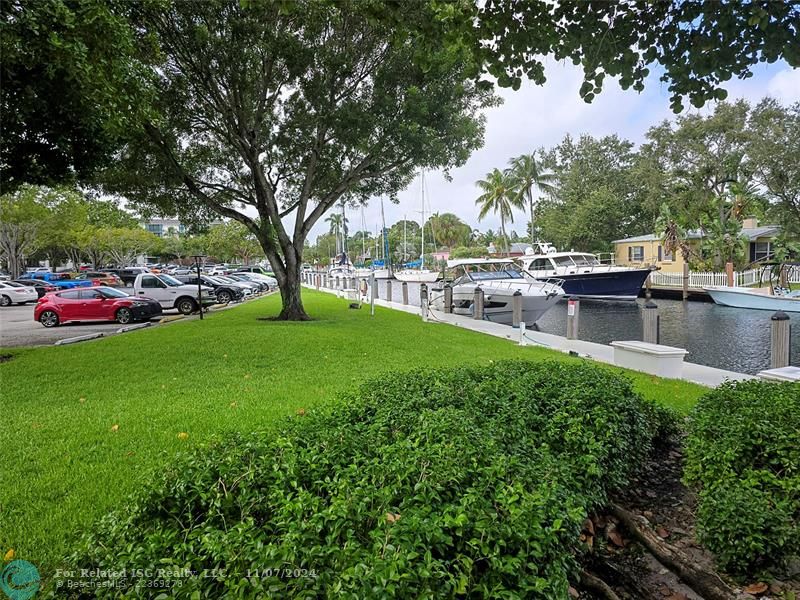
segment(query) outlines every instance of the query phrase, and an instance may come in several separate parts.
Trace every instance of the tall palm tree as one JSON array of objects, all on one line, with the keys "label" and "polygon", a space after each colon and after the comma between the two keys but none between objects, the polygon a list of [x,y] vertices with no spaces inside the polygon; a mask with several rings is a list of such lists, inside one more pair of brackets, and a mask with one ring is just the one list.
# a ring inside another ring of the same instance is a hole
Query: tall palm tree
[{"label": "tall palm tree", "polygon": [[330,213],[325,220],[325,222],[329,223],[330,227],[329,233],[335,235],[336,245],[336,253],[338,254],[341,250],[341,237],[342,228],[347,226],[347,219],[343,217],[343,213]]},{"label": "tall palm tree", "polygon": [[511,186],[507,174],[496,168],[486,175],[486,179],[477,181],[476,185],[484,192],[477,199],[475,204],[480,206],[479,221],[485,218],[487,214],[492,212],[500,215],[501,227],[504,247],[508,249],[508,240],[505,227],[506,219],[513,223],[513,207],[524,208]]},{"label": "tall palm tree", "polygon": [[531,244],[535,243],[533,222],[534,217],[533,189],[537,188],[544,193],[551,193],[555,190],[552,184],[555,180],[555,174],[544,172],[541,166],[537,161],[534,154],[524,154],[510,160],[510,166],[507,171],[511,186],[516,193],[517,200],[521,205],[526,199],[530,210]]}]

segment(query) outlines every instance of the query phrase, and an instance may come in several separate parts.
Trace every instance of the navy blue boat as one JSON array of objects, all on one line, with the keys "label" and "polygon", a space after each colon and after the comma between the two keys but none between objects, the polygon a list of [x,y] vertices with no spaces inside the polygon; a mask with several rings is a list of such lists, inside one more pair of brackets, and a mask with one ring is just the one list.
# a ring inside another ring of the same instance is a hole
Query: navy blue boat
[{"label": "navy blue boat", "polygon": [[601,263],[598,257],[592,254],[579,252],[556,252],[546,243],[537,244],[539,253],[528,254],[518,259],[524,269],[537,279],[557,278],[563,280],[563,288],[567,296],[576,296],[584,298],[611,300],[636,300],[652,268],[648,267],[627,267]]}]

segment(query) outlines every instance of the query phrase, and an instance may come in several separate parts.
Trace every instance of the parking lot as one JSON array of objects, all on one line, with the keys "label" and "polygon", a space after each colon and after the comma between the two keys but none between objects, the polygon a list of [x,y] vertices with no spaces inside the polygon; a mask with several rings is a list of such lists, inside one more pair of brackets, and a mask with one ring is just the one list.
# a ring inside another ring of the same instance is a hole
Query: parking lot
[{"label": "parking lot", "polygon": [[[0,308],[0,347],[32,346],[37,345],[50,345],[59,340],[93,333],[102,332],[109,334],[113,333],[121,327],[117,322],[104,322],[68,323],[58,327],[46,328],[33,319],[35,303],[21,306],[17,305]],[[164,315],[177,314],[176,311],[167,311]]]}]

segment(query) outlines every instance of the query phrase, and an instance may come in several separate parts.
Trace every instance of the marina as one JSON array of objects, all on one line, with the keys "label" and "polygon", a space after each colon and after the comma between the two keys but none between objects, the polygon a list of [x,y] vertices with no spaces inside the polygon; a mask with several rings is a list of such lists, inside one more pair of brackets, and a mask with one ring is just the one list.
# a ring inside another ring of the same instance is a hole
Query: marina
[{"label": "marina", "polygon": [[[771,312],[721,306],[709,301],[684,300],[656,299],[659,318],[660,344],[687,350],[686,360],[690,363],[752,376],[770,367]],[[616,340],[643,340],[644,297],[632,302],[599,301],[585,300],[581,302],[577,341],[600,345],[607,345]],[[535,328],[528,324],[529,336],[534,329],[553,337],[552,343],[566,335],[568,302],[561,299],[537,320]],[[402,306],[403,299],[402,282],[390,280],[376,280],[377,298],[385,301],[390,287],[393,309]],[[790,329],[790,365],[800,365],[800,322]],[[407,282],[408,306],[420,311],[420,284]],[[453,317],[437,311],[434,317],[439,319]],[[513,330],[509,327],[507,337],[512,337]],[[427,286],[429,290],[440,284]],[[791,323],[798,319],[791,317]]]}]

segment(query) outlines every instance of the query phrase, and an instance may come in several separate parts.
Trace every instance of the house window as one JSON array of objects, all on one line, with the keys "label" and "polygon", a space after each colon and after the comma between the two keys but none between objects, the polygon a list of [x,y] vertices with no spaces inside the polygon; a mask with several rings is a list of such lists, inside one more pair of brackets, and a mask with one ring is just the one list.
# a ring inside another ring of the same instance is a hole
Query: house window
[{"label": "house window", "polygon": [[755,261],[766,259],[771,253],[771,244],[768,240],[767,242],[756,242],[752,245],[754,245],[753,259]]},{"label": "house window", "polygon": [[148,223],[146,226],[146,230],[160,237],[163,233],[163,224],[156,224]]},{"label": "house window", "polygon": [[662,261],[671,262],[674,260],[672,252],[667,252],[665,248],[661,244],[658,247],[658,262],[664,262]]},{"label": "house window", "polygon": [[643,262],[644,258],[644,246],[628,246],[628,262]]}]

